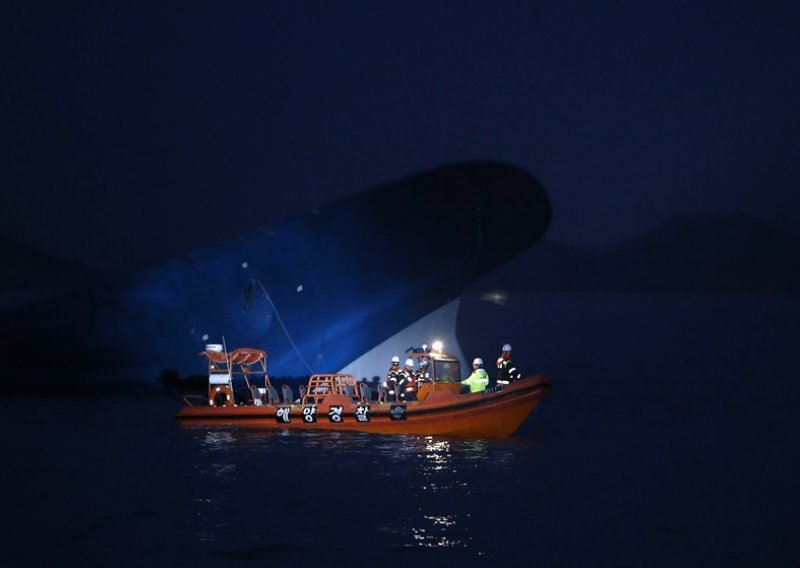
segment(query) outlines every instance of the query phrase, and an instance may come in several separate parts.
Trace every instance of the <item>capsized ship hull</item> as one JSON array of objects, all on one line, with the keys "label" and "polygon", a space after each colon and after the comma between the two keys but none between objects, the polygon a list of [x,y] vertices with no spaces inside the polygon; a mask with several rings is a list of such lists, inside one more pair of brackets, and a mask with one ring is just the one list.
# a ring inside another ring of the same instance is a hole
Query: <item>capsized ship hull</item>
[{"label": "capsized ship hull", "polygon": [[[33,380],[55,375],[60,380],[113,380],[117,378],[151,380],[161,376],[194,376],[198,354],[206,343],[270,345],[270,372],[277,376],[296,377],[345,368],[370,349],[457,298],[470,283],[539,240],[550,224],[550,202],[540,183],[528,173],[512,165],[493,162],[468,162],[445,166],[370,190],[296,217],[156,265],[105,286],[80,291],[0,315],[0,354],[9,366],[19,365],[20,374]],[[243,204],[249,213],[269,205],[267,195],[263,204]],[[456,338],[442,337],[446,344],[455,345]],[[385,361],[395,352],[379,356]]]},{"label": "capsized ship hull", "polygon": [[227,406],[183,406],[175,417],[184,425],[227,425],[277,430],[284,429],[307,430],[344,430],[390,434],[434,435],[485,438],[510,436],[520,427],[542,398],[549,394],[551,386],[546,375],[536,375],[510,384],[501,390],[459,395],[445,385],[440,385],[423,400],[408,402],[360,402],[344,395],[329,395],[316,405],[282,404]]}]

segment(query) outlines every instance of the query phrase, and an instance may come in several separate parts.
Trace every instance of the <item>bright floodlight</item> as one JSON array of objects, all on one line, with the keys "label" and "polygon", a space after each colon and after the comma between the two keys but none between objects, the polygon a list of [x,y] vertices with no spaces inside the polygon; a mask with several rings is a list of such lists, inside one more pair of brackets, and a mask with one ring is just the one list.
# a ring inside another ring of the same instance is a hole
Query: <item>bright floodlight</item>
[{"label": "bright floodlight", "polygon": [[441,352],[443,347],[443,345],[441,341],[437,340],[432,343],[432,347],[434,351],[438,351]]}]

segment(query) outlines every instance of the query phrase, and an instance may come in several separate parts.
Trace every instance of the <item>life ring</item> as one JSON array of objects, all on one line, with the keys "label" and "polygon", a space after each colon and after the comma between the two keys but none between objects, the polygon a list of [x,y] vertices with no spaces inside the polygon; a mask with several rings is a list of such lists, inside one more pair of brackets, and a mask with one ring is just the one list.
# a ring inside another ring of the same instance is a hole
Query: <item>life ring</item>
[{"label": "life ring", "polygon": [[231,389],[227,386],[219,386],[209,391],[209,405],[218,407],[227,406],[233,406],[233,402]]}]

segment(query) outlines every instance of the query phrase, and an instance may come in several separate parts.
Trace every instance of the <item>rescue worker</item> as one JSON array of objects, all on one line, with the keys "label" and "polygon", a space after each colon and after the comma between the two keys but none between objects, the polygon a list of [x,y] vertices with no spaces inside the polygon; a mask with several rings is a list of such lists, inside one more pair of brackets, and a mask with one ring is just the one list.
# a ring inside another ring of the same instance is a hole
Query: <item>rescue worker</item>
[{"label": "rescue worker", "polygon": [[430,377],[428,371],[429,365],[430,363],[427,357],[422,357],[419,361],[419,366],[415,373],[416,378],[418,387],[425,382],[430,382]]},{"label": "rescue worker", "polygon": [[507,385],[522,378],[521,372],[517,369],[512,360],[512,348],[510,344],[504,344],[502,348],[502,352],[497,361],[497,365],[498,371],[496,383],[499,386]]},{"label": "rescue worker", "polygon": [[415,362],[410,358],[405,359],[405,365],[401,372],[401,377],[398,378],[398,384],[400,388],[400,396],[403,401],[410,401],[417,400],[417,391],[418,387],[417,382],[417,377],[413,367]]},{"label": "rescue worker", "polygon": [[391,365],[387,373],[386,379],[383,384],[387,391],[387,401],[396,401],[396,388],[403,372],[400,367],[399,358],[398,356],[394,356],[391,361]]},{"label": "rescue worker", "polygon": [[461,385],[468,387],[470,393],[480,392],[486,389],[489,383],[489,375],[483,367],[483,362],[481,358],[475,358],[472,363],[473,372],[468,378],[460,382]]}]

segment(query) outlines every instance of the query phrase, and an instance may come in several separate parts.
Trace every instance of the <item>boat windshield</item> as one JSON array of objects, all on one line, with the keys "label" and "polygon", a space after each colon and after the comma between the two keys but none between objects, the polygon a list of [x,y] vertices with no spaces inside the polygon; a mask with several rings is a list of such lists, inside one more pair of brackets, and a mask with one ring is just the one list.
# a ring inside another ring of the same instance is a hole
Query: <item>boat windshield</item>
[{"label": "boat windshield", "polygon": [[448,360],[434,360],[433,362],[436,380],[446,382],[460,381],[460,367],[458,361]]}]

